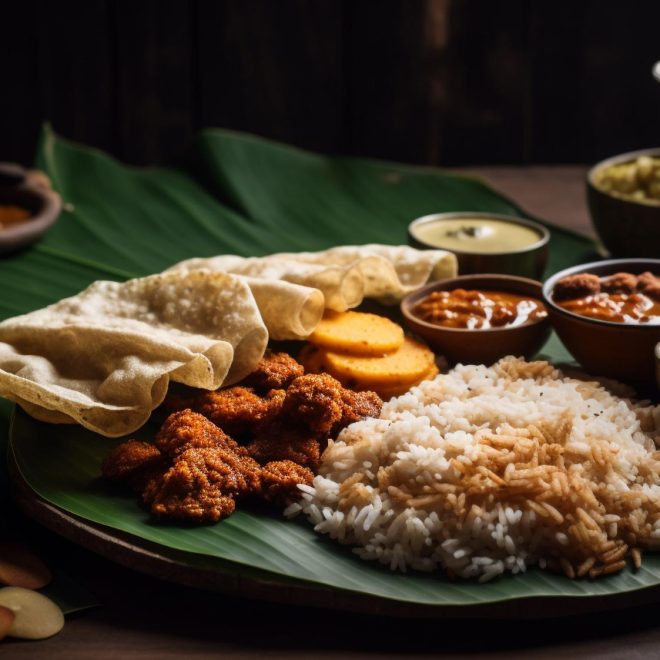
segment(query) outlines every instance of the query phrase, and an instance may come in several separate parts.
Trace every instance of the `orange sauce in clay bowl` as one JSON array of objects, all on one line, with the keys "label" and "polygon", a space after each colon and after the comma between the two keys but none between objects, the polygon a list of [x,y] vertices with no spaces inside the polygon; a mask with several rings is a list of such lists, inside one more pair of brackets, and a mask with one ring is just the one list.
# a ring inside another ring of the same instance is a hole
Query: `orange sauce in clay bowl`
[{"label": "orange sauce in clay bowl", "polygon": [[410,330],[425,339],[436,352],[441,354],[451,363],[490,364],[507,355],[531,357],[538,352],[549,336],[550,330],[545,307],[541,299],[541,283],[530,279],[508,275],[495,274],[491,275],[466,275],[430,284],[408,295],[401,303],[401,311]]}]

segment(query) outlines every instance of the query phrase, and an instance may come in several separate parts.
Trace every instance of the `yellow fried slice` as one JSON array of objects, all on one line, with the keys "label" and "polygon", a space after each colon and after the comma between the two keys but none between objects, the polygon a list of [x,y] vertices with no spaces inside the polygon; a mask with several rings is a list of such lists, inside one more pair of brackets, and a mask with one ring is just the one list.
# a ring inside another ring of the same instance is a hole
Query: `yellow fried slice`
[{"label": "yellow fried slice", "polygon": [[422,376],[409,381],[403,381],[393,384],[389,382],[384,385],[372,380],[364,382],[358,379],[348,377],[333,370],[327,359],[327,351],[308,343],[301,351],[297,360],[304,366],[306,373],[328,373],[337,379],[345,386],[358,391],[367,390],[375,391],[385,400],[398,396],[406,392],[412,387],[425,380],[429,380],[435,377],[439,371],[434,361],[431,366]]},{"label": "yellow fried slice", "polygon": [[[375,390],[380,397],[385,401],[403,394],[410,390],[411,387],[418,385],[423,381],[432,379],[440,372],[434,363],[432,368],[418,380],[409,385],[394,387],[382,387]],[[358,386],[357,389],[364,389]]]},{"label": "yellow fried slice", "polygon": [[330,351],[321,351],[321,362],[328,372],[349,387],[354,387],[356,383],[365,388],[410,386],[424,376],[434,366],[434,353],[423,344],[406,336],[400,348],[393,352],[381,357],[365,357]]},{"label": "yellow fried slice", "polygon": [[402,346],[404,339],[403,328],[385,317],[374,314],[350,311],[344,312],[335,312],[327,309],[322,320],[309,338],[311,343],[331,351],[369,356],[380,356],[394,351]]},{"label": "yellow fried slice", "polygon": [[341,382],[343,386],[359,391],[370,390],[375,391],[384,401],[405,393],[412,387],[425,380],[430,380],[440,372],[435,364],[421,377],[411,382],[404,382],[393,386],[391,385],[382,386],[375,382],[364,383],[358,380],[347,378],[335,372],[329,367],[325,359],[326,351],[309,344],[303,348],[298,357],[298,361],[304,366],[306,373],[328,373]]}]

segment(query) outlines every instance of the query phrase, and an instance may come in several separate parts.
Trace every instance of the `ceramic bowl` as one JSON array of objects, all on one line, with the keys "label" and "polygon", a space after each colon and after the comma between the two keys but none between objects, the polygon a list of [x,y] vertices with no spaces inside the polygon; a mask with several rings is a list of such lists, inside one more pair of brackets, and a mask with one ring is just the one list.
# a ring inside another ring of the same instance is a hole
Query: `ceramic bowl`
[{"label": "ceramic bowl", "polygon": [[539,240],[524,249],[504,252],[488,253],[463,252],[450,249],[457,256],[459,272],[463,274],[478,274],[482,273],[509,274],[525,277],[536,278],[541,278],[547,262],[548,251],[549,231],[543,226],[537,223],[514,216],[479,212],[453,212],[449,213],[439,213],[423,216],[411,222],[408,228],[408,241],[411,246],[420,249],[443,249],[442,246],[427,243],[416,233],[416,229],[422,224],[433,223],[441,223],[448,220],[480,218],[499,220],[525,226],[531,228],[539,234]]},{"label": "ceramic bowl", "polygon": [[31,216],[28,220],[6,228],[0,228],[0,252],[7,252],[15,250],[35,241],[56,221],[60,214],[62,207],[61,197],[49,187],[48,179],[40,172],[28,170],[12,163],[0,163],[0,205],[12,205],[24,208],[30,212]]},{"label": "ceramic bowl", "polygon": [[617,257],[639,257],[660,258],[660,204],[656,204],[624,198],[601,190],[595,183],[595,177],[600,170],[616,165],[632,161],[644,155],[660,158],[660,147],[621,154],[597,163],[587,174],[587,193],[590,215],[599,237],[611,255]]},{"label": "ceramic bowl", "polygon": [[543,286],[543,299],[547,307],[553,327],[568,350],[587,372],[595,376],[605,376],[635,385],[652,386],[655,381],[655,362],[654,353],[656,345],[660,340],[660,325],[626,324],[584,317],[561,308],[553,301],[553,290],[556,283],[565,276],[581,273],[592,273],[601,277],[620,272],[640,273],[650,271],[660,275],[660,259],[616,259],[584,264],[560,271],[547,280]]},{"label": "ceramic bowl", "polygon": [[424,339],[433,350],[447,358],[450,363],[490,364],[507,355],[531,357],[537,353],[549,337],[551,329],[547,318],[534,321],[515,327],[480,329],[447,328],[424,321],[414,314],[413,309],[424,298],[434,291],[444,291],[458,288],[500,291],[528,296],[541,300],[541,283],[530,279],[507,275],[495,274],[489,275],[467,275],[432,283],[407,295],[401,303],[401,310],[405,321],[410,330]]}]

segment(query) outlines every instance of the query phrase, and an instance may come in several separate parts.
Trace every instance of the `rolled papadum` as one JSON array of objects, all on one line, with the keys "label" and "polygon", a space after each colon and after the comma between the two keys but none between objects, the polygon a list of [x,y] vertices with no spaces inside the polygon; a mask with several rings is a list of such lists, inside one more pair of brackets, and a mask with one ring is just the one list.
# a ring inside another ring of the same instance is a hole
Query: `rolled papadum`
[{"label": "rolled papadum", "polygon": [[[247,277],[272,338],[304,338],[314,329],[309,322],[304,322],[295,315],[303,308],[299,305],[289,305],[288,300],[297,298],[293,289],[280,289],[281,301],[274,301],[268,296],[257,294],[257,287],[261,286],[277,295],[277,288],[269,288],[275,280],[318,290],[323,294],[323,307],[337,311],[343,311],[358,306],[366,298],[372,298],[387,304],[397,303],[404,295],[429,281],[451,277],[457,273],[457,262],[454,254],[441,250],[419,250],[406,246],[393,246],[370,244],[362,246],[343,246],[318,252],[282,253],[261,257],[244,258],[234,255],[190,259],[177,264],[169,270],[190,272],[200,269],[227,272]],[[277,314],[281,317],[276,328],[273,320]],[[268,302],[268,311],[264,310],[260,301]],[[298,333],[302,327],[310,330],[304,335]],[[308,320],[315,316],[308,313]]]}]

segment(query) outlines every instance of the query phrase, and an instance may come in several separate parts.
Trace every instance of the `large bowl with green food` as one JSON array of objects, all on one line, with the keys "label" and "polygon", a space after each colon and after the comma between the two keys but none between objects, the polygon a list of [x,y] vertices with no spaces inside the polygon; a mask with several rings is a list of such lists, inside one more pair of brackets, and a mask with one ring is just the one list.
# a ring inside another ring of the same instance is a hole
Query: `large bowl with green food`
[{"label": "large bowl with green food", "polygon": [[653,148],[618,155],[597,163],[587,174],[587,191],[590,214],[597,233],[610,254],[617,257],[660,257],[660,148]]}]

